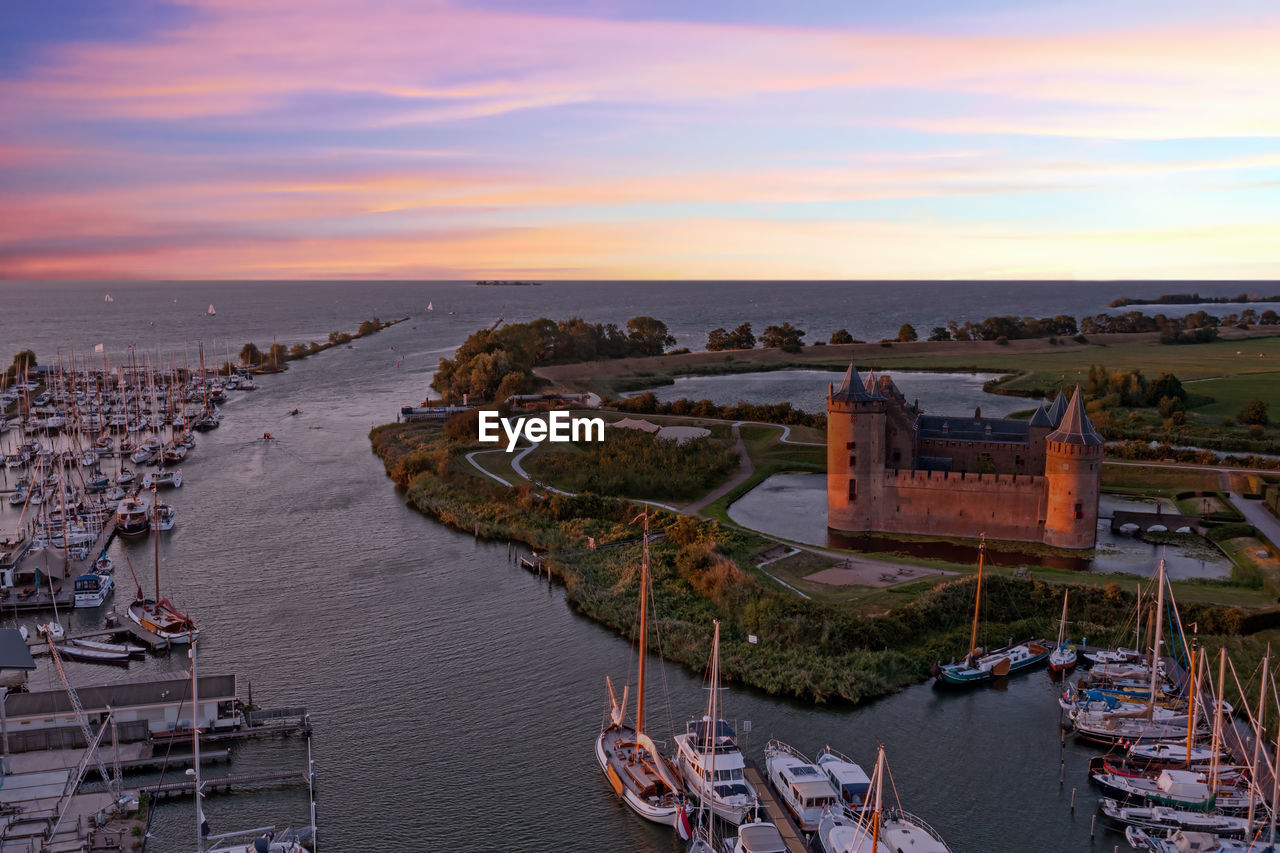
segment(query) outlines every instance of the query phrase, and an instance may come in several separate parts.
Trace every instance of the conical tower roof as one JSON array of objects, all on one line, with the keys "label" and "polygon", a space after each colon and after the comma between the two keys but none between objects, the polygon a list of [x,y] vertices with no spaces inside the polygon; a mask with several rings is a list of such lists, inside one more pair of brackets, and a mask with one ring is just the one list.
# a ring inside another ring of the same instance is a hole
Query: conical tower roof
[{"label": "conical tower roof", "polygon": [[870,394],[874,394],[878,393],[878,380],[873,369],[867,375],[864,381],[864,389]]},{"label": "conical tower roof", "polygon": [[878,393],[871,393],[867,389],[854,364],[851,362],[839,387],[832,392],[831,400],[839,402],[862,402],[880,400],[885,399]]},{"label": "conical tower roof", "polygon": [[1088,446],[1102,445],[1105,441],[1095,430],[1085,413],[1085,408],[1081,391],[1077,385],[1058,428],[1047,436],[1047,441]]},{"label": "conical tower roof", "polygon": [[1060,424],[1067,408],[1068,400],[1067,395],[1064,390],[1060,390],[1048,411],[1048,416],[1053,426],[1056,426]]},{"label": "conical tower roof", "polygon": [[1028,424],[1033,427],[1047,427],[1052,428],[1054,424],[1049,415],[1048,409],[1044,404],[1037,407]]}]

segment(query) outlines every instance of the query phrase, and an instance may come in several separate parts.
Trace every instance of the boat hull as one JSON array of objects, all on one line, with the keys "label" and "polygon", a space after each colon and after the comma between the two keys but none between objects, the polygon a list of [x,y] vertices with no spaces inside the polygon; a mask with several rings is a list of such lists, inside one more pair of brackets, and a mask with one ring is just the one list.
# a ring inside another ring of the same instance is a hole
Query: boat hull
[{"label": "boat hull", "polygon": [[615,769],[614,765],[618,758],[609,747],[609,743],[617,739],[634,739],[634,732],[628,728],[612,726],[602,732],[596,741],[595,750],[598,763],[611,787],[633,811],[650,821],[669,826],[675,825],[679,808],[678,804],[654,804],[640,794],[632,784],[628,784],[629,778]]},{"label": "boat hull", "polygon": [[996,651],[984,656],[984,660],[1002,655],[1010,654],[1021,647],[1027,647],[1028,655],[1020,658],[1004,657],[1008,662],[1007,670],[997,665],[975,668],[959,664],[938,667],[937,683],[954,687],[968,687],[988,682],[1034,668],[1045,661],[1049,655],[1049,650],[1041,645],[1033,643],[1026,643]]}]

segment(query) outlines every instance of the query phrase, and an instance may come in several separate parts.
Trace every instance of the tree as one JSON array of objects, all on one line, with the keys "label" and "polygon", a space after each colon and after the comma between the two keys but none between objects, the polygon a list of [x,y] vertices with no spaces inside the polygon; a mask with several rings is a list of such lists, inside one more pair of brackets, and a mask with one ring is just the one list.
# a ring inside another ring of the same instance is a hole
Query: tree
[{"label": "tree", "polygon": [[643,356],[653,356],[662,355],[668,347],[676,342],[674,336],[670,335],[666,324],[654,318],[646,316],[638,316],[626,321],[627,337],[633,354]]},{"label": "tree", "polygon": [[712,352],[725,350],[733,348],[729,334],[723,327],[712,330],[708,335],[706,346],[707,350]]},{"label": "tree", "polygon": [[854,343],[854,339],[847,329],[841,329],[832,333],[829,339],[829,343],[833,345],[848,344]]},{"label": "tree", "polygon": [[1274,309],[1266,309],[1260,316],[1259,322],[1263,325],[1277,325],[1280,321],[1280,317]]},{"label": "tree", "polygon": [[281,366],[284,362],[288,360],[288,348],[283,344],[273,343],[269,350],[268,356],[272,364],[277,367]]},{"label": "tree", "polygon": [[916,331],[912,325],[908,323],[904,323],[898,331],[896,340],[900,342],[910,342],[918,340],[918,336]]},{"label": "tree", "polygon": [[1147,405],[1159,405],[1165,397],[1173,397],[1180,401],[1186,401],[1187,393],[1182,384],[1175,375],[1165,372],[1149,384],[1147,391]]},{"label": "tree", "polygon": [[940,326],[932,328],[928,340],[938,342],[951,340],[951,332],[945,327]]},{"label": "tree", "polygon": [[240,350],[239,359],[242,365],[256,365],[263,362],[264,356],[255,343],[249,342]]},{"label": "tree", "polygon": [[1242,423],[1246,424],[1264,426],[1269,423],[1269,419],[1268,404],[1264,401],[1255,399],[1248,401],[1238,415],[1238,420]]},{"label": "tree", "polygon": [[794,327],[789,322],[785,322],[781,325],[773,325],[766,327],[760,338],[760,342],[764,348],[777,348],[787,352],[798,352],[802,349],[804,332]]},{"label": "tree", "polygon": [[9,370],[10,375],[15,379],[21,376],[24,371],[30,371],[35,369],[37,365],[36,353],[29,349],[24,349],[14,357],[12,365]]},{"label": "tree", "polygon": [[734,349],[751,349],[755,347],[756,343],[756,339],[753,333],[749,322],[743,322],[728,335]]}]

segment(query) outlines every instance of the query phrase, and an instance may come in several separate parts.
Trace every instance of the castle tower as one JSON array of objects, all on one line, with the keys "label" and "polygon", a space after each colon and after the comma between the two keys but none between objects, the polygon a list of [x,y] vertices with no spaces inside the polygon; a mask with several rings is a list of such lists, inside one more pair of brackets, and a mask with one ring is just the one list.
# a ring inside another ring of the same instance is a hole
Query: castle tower
[{"label": "castle tower", "polygon": [[842,530],[856,531],[873,529],[878,509],[879,485],[883,475],[885,457],[886,399],[878,390],[868,390],[852,362],[839,387],[830,389],[827,402],[828,502],[828,526]]},{"label": "castle tower", "polygon": [[1026,472],[1034,476],[1041,475],[1045,472],[1045,452],[1047,436],[1055,429],[1056,425],[1049,415],[1049,409],[1047,405],[1042,405],[1037,408],[1029,422],[1028,431],[1028,453],[1026,467]]},{"label": "castle tower", "polygon": [[1051,546],[1076,549],[1091,548],[1096,544],[1096,534],[1103,441],[1085,414],[1082,394],[1077,386],[1056,430],[1046,437],[1045,475],[1047,482],[1047,493],[1044,542]]}]

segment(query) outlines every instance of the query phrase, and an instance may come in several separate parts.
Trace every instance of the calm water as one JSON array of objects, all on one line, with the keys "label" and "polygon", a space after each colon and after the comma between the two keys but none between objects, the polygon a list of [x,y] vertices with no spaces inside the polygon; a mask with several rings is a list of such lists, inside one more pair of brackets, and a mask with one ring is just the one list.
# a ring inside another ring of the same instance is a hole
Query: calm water
[{"label": "calm water", "polygon": [[[798,369],[715,376],[677,377],[673,384],[651,389],[660,401],[669,401],[685,398],[693,400],[711,399],[716,405],[732,405],[742,401],[761,404],[789,401],[796,408],[810,412],[825,413],[829,382],[839,384],[843,375],[838,372],[807,369]],[[988,393],[983,390],[984,383],[1002,376],[994,373],[940,373],[900,371],[891,373],[894,381],[909,402],[918,401],[927,413],[971,416],[975,407],[980,407],[985,416],[1002,417],[1014,411],[1031,409],[1037,402],[1029,399]]]},{"label": "calm water", "polygon": [[[1015,314],[1092,313],[1118,293],[1161,293],[1188,285],[886,285],[760,284],[698,288],[681,285],[563,285],[505,289],[443,284],[61,284],[2,283],[0,287],[0,359],[29,346],[47,363],[57,345],[124,351],[129,344],[178,352],[200,338],[213,350],[255,342],[318,340],[376,314],[384,319],[414,311],[414,321],[306,360],[227,402],[223,428],[202,436],[183,468],[186,484],[172,496],[180,517],[161,547],[164,592],[202,624],[202,672],[235,672],[261,705],[306,704],[314,717],[321,841],[327,850],[466,851],[675,850],[672,833],[639,820],[612,796],[593,761],[592,744],[604,707],[604,675],[623,677],[635,667],[627,641],[571,613],[561,593],[508,563],[505,545],[478,543],[408,510],[368,449],[367,430],[425,395],[434,361],[501,313],[512,320],[580,313],[588,319],[619,322],[642,312],[667,319],[683,342],[697,344],[711,326],[790,320],[813,332],[847,326],[856,337],[883,337],[907,319],[925,328],[937,319],[982,319],[969,306],[1005,304]],[[726,698],[729,716],[754,722],[747,749],[757,758],[768,737],[778,737],[809,753],[829,744],[871,764],[877,740],[886,743],[903,803],[938,827],[957,851],[1087,851],[1093,797],[1085,782],[1086,753],[1067,744],[1065,787],[1059,787],[1056,686],[1040,671],[1014,680],[1006,687],[951,696],[924,685],[860,709],[809,707],[734,689]],[[216,832],[268,822],[305,822],[305,794],[293,790],[210,799],[206,812]],[[303,766],[303,744],[288,740],[235,746],[233,770]],[[700,674],[664,665],[653,682],[670,687],[671,721],[698,711],[703,702]],[[172,675],[186,664],[177,654],[122,670],[70,664],[77,684]],[[162,805],[151,851],[190,850],[191,805]],[[126,554],[149,590],[152,559],[149,541],[116,553],[118,564]],[[118,606],[130,598],[129,568],[120,565]],[[655,736],[670,736],[668,717],[654,710]],[[32,677],[35,688],[52,686],[44,667]],[[17,516],[3,503],[0,526],[12,526]],[[68,620],[76,627],[99,621],[80,612]],[[1067,808],[1072,787],[1081,788],[1075,816]],[[1096,850],[1123,840],[1100,835]],[[211,302],[218,317],[201,316]]]},{"label": "calm water", "polygon": [[[802,543],[865,550],[909,551],[917,556],[959,562],[977,560],[973,548],[934,543],[902,544],[830,534],[826,525],[826,478],[824,474],[802,473],[780,473],[772,475],[730,506],[729,515],[734,521],[747,527]],[[1165,554],[1167,574],[1173,579],[1206,578],[1224,578],[1230,576],[1231,564],[1225,556],[1202,545],[1185,548],[1176,545],[1160,546],[1111,531],[1109,518],[1116,509],[1154,513],[1155,505],[1104,495],[1100,502],[1096,557],[1090,561],[1074,558],[1051,561],[1057,567],[1105,573],[1125,573],[1153,577],[1161,552]],[[1025,555],[988,547],[989,558],[998,565],[1025,565],[1029,561]],[[1164,508],[1175,513],[1177,508],[1166,502]]]}]

